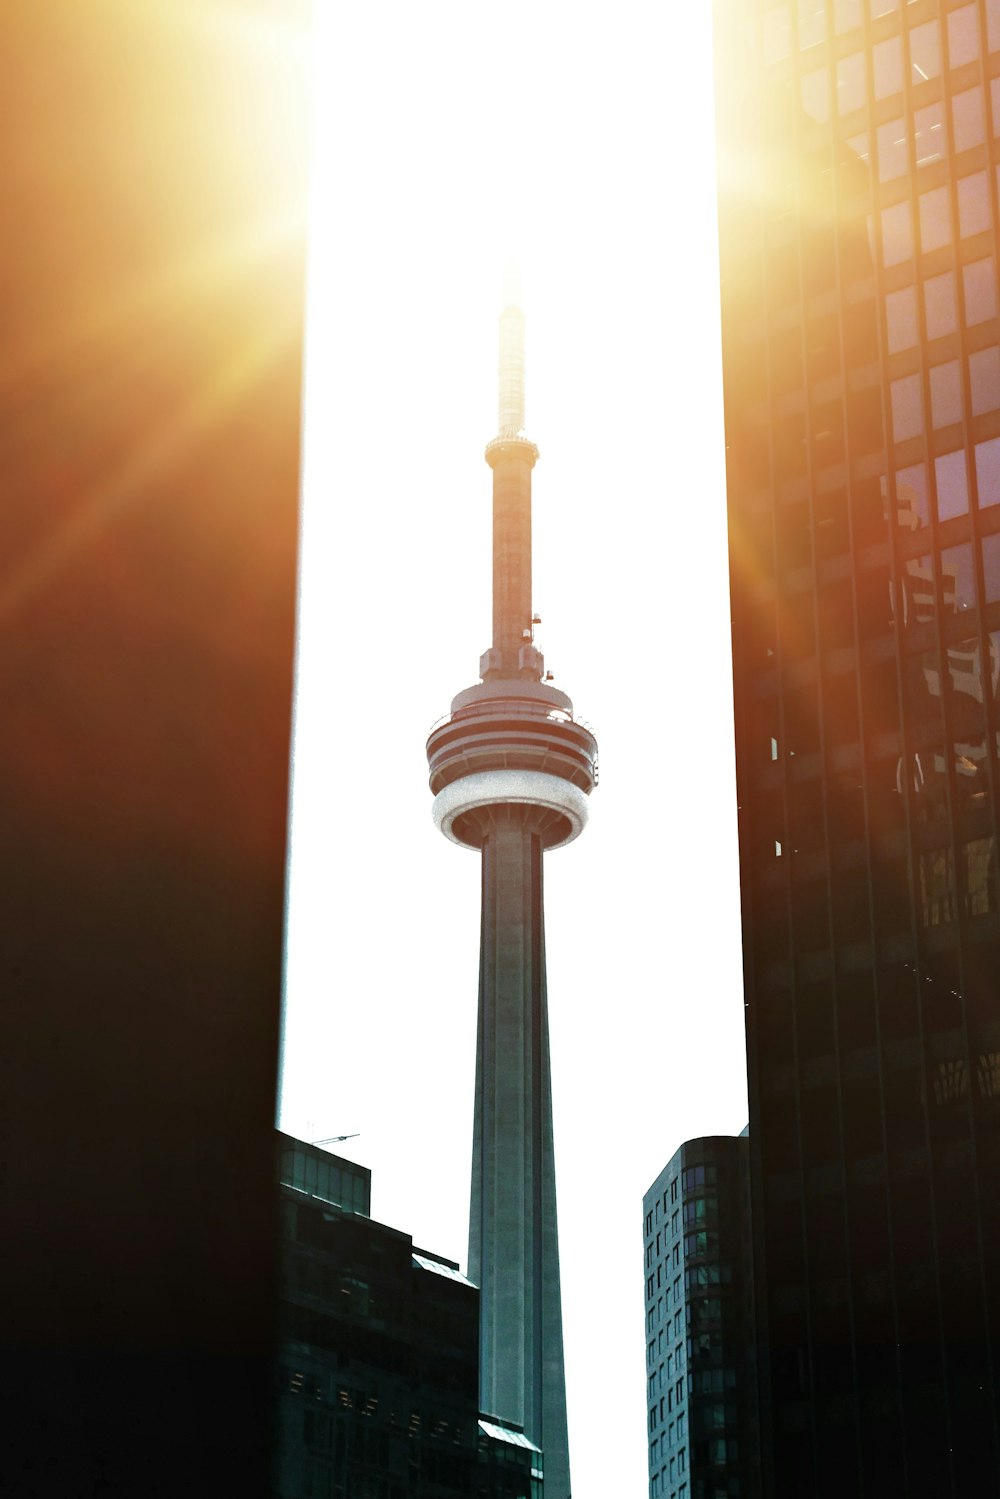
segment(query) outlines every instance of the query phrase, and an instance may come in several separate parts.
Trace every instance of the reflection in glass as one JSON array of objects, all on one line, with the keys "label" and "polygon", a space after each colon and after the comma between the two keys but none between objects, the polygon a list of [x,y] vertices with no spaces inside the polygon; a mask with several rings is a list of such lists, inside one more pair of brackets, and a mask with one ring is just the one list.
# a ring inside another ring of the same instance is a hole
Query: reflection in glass
[{"label": "reflection in glass", "polygon": [[937,493],[937,509],[939,520],[946,520],[968,512],[969,505],[965,453],[964,448],[950,453],[938,456],[935,460],[935,473]]},{"label": "reflection in glass", "polygon": [[969,367],[972,411],[974,415],[980,415],[1000,407],[1000,350],[994,345],[969,355]]},{"label": "reflection in glass", "polygon": [[927,474],[925,465],[921,463],[896,471],[897,519],[900,529],[913,530],[929,525],[929,512]]},{"label": "reflection in glass", "polygon": [[1000,438],[995,438],[975,445],[975,458],[979,509],[1000,503]]},{"label": "reflection in glass", "polygon": [[985,172],[979,172],[959,179],[957,185],[960,235],[964,238],[983,232],[990,226],[990,209]]},{"label": "reflection in glass", "polygon": [[976,59],[979,54],[979,40],[977,6],[972,3],[949,13],[947,17],[947,29],[949,62],[950,68],[956,68]]},{"label": "reflection in glass", "polygon": [[890,390],[891,398],[893,437],[895,441],[900,442],[920,434],[923,427],[920,382],[919,375],[913,374],[891,382]]},{"label": "reflection in glass", "polygon": [[993,127],[993,136],[1000,136],[1000,78],[990,79],[991,104]]},{"label": "reflection in glass", "polygon": [[968,326],[974,326],[997,315],[996,275],[993,256],[963,266],[963,278],[965,302],[965,319]]},{"label": "reflection in glass", "polygon": [[879,180],[883,182],[889,181],[903,175],[906,170],[906,135],[902,118],[898,118],[877,127],[876,133]]},{"label": "reflection in glass", "polygon": [[942,595],[945,615],[962,612],[975,607],[975,591],[972,546],[968,541],[942,550],[941,561]]},{"label": "reflection in glass", "polygon": [[960,422],[962,415],[962,396],[958,359],[930,368],[930,385],[932,420],[932,427],[938,428]]},{"label": "reflection in glass", "polygon": [[932,339],[942,337],[954,331],[957,327],[957,309],[954,273],[950,271],[927,279],[924,284],[924,298],[927,336]]},{"label": "reflection in glass", "polygon": [[978,638],[972,637],[947,646],[947,656],[952,757],[955,770],[956,790],[960,803],[966,805],[980,800],[985,794],[986,729],[983,704],[984,698],[983,678]]},{"label": "reflection in glass", "polygon": [[[961,850],[966,914],[970,916],[986,915],[997,910],[997,870],[996,843],[993,835],[965,840]],[[993,1053],[994,1059],[999,1054]]]},{"label": "reflection in glass", "polygon": [[934,585],[930,554],[925,554],[915,558],[907,559],[903,564],[900,580],[902,599],[901,617],[904,628],[931,621],[934,617]]},{"label": "reflection in glass", "polygon": [[983,94],[981,88],[977,87],[952,96],[952,116],[954,147],[956,151],[963,151],[983,142],[985,138],[985,119]]},{"label": "reflection in glass", "polygon": [[919,911],[922,923],[926,927],[950,924],[956,919],[956,898],[953,851],[950,847],[919,851]]},{"label": "reflection in glass", "polygon": [[916,295],[914,286],[909,286],[887,295],[886,302],[888,341],[889,352],[893,354],[917,345]]},{"label": "reflection in glass", "polygon": [[903,83],[902,50],[901,38],[897,35],[875,45],[873,52],[875,95],[877,100],[902,91]]},{"label": "reflection in glass", "polygon": [[918,201],[920,228],[921,248],[924,253],[948,245],[951,237],[951,224],[947,188],[942,186],[921,194]]},{"label": "reflection in glass", "polygon": [[890,267],[910,259],[913,254],[913,237],[911,211],[909,201],[905,201],[885,208],[881,212],[881,222],[883,257],[883,262],[886,267]]},{"label": "reflection in glass", "polygon": [[911,82],[917,84],[939,75],[941,70],[939,31],[939,22],[935,19],[913,29],[909,35],[911,67]]},{"label": "reflection in glass", "polygon": [[982,551],[984,574],[984,594],[987,603],[1000,601],[1000,533],[983,538]]},{"label": "reflection in glass", "polygon": [[943,104],[939,101],[914,112],[914,136],[916,165],[920,167],[941,159],[945,149]]}]

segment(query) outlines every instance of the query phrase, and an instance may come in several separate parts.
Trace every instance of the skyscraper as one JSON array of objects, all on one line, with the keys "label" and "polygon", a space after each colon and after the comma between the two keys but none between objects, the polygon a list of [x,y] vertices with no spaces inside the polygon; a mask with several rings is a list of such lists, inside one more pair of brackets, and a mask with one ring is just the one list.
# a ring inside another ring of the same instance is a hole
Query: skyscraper
[{"label": "skyscraper", "polygon": [[531,474],[539,451],[524,435],[524,322],[512,276],[508,276],[500,325],[499,433],[485,449],[493,476],[493,642],[480,661],[481,682],[457,694],[446,721],[435,727],[426,743],[436,824],[451,840],[482,853],[482,926],[476,1087],[468,1273],[481,1288],[480,1402],[484,1411],[518,1423],[543,1452],[547,1499],[568,1499],[570,1490],[560,1296],[543,918],[543,853],[572,841],[583,828],[596,775],[597,744],[588,730],[574,720],[571,699],[547,683],[542,656],[533,643],[534,616],[531,593]]},{"label": "skyscraper", "polygon": [[676,1151],[643,1197],[649,1499],[753,1499],[759,1492],[748,1161],[748,1139],[744,1135],[704,1137],[687,1141]]},{"label": "skyscraper", "polygon": [[930,0],[720,0],[717,34],[722,300],[751,1131],[766,1491],[777,1496],[999,1492],[997,1365],[1000,1319],[1000,924],[997,887],[998,679],[1000,672],[1000,366],[997,265],[1000,8],[991,0],[942,7]]}]

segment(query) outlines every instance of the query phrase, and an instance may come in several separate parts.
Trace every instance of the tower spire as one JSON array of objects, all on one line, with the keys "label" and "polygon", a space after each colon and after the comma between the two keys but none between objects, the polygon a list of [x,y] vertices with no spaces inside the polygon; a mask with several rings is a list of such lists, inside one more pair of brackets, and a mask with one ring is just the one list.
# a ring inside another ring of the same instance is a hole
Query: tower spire
[{"label": "tower spire", "polygon": [[503,291],[504,303],[500,318],[499,361],[499,407],[498,436],[511,438],[523,433],[525,421],[525,373],[524,316],[521,306],[521,280],[519,268],[514,260],[508,260],[504,270]]},{"label": "tower spire", "polygon": [[533,645],[531,474],[540,452],[524,435],[525,391],[525,356],[524,315],[520,307],[520,277],[516,264],[509,260],[504,274],[504,305],[499,318],[499,432],[486,446],[485,458],[493,471],[493,639],[491,648],[481,657],[480,672],[483,678],[523,678],[541,682],[545,661]]},{"label": "tower spire", "polygon": [[574,720],[571,699],[542,681],[542,659],[531,639],[531,474],[539,451],[524,435],[524,317],[508,276],[500,322],[500,430],[485,451],[493,476],[493,644],[480,660],[482,681],[455,696],[449,717],[432,730],[427,747],[435,824],[454,842],[482,852],[482,902],[478,1037],[468,1271],[480,1288],[480,1404],[483,1411],[517,1423],[543,1452],[547,1499],[568,1499],[570,1492],[553,1141],[543,905],[543,852],[571,842],[583,829],[596,776],[597,744],[589,730]]}]

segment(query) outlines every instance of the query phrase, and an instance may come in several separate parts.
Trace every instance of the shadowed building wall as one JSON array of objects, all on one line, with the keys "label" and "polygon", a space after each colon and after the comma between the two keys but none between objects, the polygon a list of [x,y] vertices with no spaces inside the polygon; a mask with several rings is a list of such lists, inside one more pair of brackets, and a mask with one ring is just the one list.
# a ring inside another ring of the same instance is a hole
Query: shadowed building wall
[{"label": "shadowed building wall", "polygon": [[995,1492],[999,1488],[997,1359],[1000,1328],[1000,1000],[1000,917],[997,886],[998,668],[1000,661],[1000,369],[996,230],[1000,19],[995,4],[722,2],[717,27],[722,300],[751,1131],[766,1491],[776,1496]]},{"label": "shadowed building wall", "polygon": [[4,1038],[0,1063],[4,1301],[0,1329],[6,1400],[0,1486],[4,1493],[265,1495],[275,1286],[273,1128],[279,1022],[298,493],[309,8],[297,0],[201,6],[55,3],[4,8],[4,234],[0,237],[3,544],[0,568],[0,844]]}]

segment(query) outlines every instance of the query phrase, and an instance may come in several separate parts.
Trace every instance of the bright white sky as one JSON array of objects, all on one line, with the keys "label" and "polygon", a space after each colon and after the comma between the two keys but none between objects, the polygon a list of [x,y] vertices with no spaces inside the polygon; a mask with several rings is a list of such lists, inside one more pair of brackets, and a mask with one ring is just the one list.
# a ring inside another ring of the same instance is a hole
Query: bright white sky
[{"label": "bright white sky", "polygon": [[359,1131],[339,1150],[373,1169],[373,1217],[411,1233],[418,1244],[465,1263],[473,1101],[479,925],[479,859],[434,832],[424,756],[426,730],[473,681],[490,638],[490,474],[481,453],[496,430],[497,322],[504,260],[519,257],[527,322],[527,430],[542,452],[534,477],[536,644],[601,743],[601,776],[584,836],[546,858],[547,939],[566,1360],[574,1499],[646,1495],[642,1194],[681,1141],[703,1133],[738,1133],[746,1119],[719,343],[709,7],[642,4],[549,6],[515,2],[499,8],[462,4],[321,6],[307,366],[301,619],[281,1128],[307,1139]]}]

